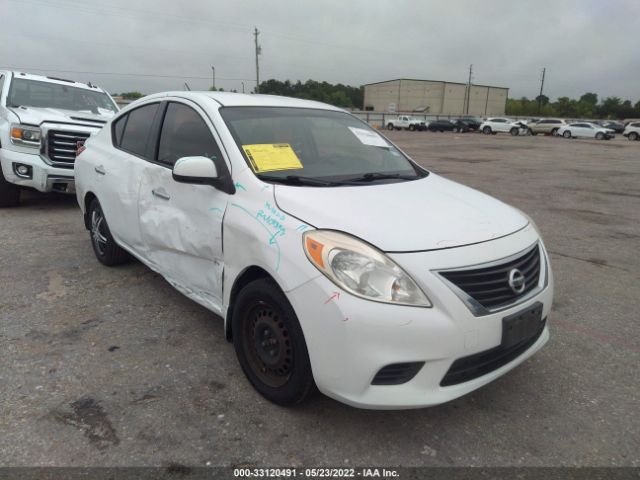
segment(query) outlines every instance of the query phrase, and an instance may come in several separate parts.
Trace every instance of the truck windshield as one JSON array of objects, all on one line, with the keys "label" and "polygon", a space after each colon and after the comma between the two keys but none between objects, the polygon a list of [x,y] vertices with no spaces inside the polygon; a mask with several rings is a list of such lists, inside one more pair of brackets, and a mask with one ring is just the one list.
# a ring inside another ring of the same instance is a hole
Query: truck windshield
[{"label": "truck windshield", "polygon": [[111,99],[106,93],[62,84],[17,78],[12,82],[7,104],[14,107],[25,106],[62,109],[76,111],[84,111],[96,114],[117,112],[117,108]]},{"label": "truck windshield", "polygon": [[383,137],[365,123],[347,113],[336,111],[296,108],[270,107],[224,107],[219,110],[246,161],[257,175],[265,181],[315,186],[330,186],[414,180],[425,176],[429,173],[419,168]]}]

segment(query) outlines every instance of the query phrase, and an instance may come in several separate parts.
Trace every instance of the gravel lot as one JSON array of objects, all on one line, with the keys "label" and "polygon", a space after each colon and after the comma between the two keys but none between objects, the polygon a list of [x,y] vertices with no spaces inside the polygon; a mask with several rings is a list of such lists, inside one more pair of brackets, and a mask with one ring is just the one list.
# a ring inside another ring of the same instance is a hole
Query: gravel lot
[{"label": "gravel lot", "polygon": [[499,380],[463,398],[435,408],[397,412],[356,410],[321,396],[298,408],[284,409],[267,403],[253,390],[240,371],[232,346],[224,338],[221,320],[175,291],[160,277],[137,262],[111,270],[96,262],[74,197],[25,195],[22,207],[0,211],[0,465],[158,465],[302,465],[306,466],[435,465],[617,465],[640,466],[639,366],[640,354],[640,143],[620,138],[606,142],[545,137],[521,137],[415,132],[389,132],[389,136],[417,160],[433,171],[498,197],[532,215],[543,233],[556,277],[556,303],[549,319],[552,337],[548,345],[529,361]]}]

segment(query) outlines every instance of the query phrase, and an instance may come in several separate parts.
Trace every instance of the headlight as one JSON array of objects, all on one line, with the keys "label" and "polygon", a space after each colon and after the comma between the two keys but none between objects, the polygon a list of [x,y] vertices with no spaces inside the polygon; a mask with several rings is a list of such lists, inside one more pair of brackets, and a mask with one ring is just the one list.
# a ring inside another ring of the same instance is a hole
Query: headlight
[{"label": "headlight", "polygon": [[31,147],[40,147],[41,137],[41,131],[39,127],[31,126],[27,125],[13,124],[11,126],[11,141],[13,144]]},{"label": "headlight", "polygon": [[432,307],[431,302],[411,278],[396,264],[383,253],[369,245],[349,235],[333,231],[323,230],[316,230],[303,233],[303,243],[305,252],[310,262],[338,286],[355,295],[378,302],[427,307]]}]

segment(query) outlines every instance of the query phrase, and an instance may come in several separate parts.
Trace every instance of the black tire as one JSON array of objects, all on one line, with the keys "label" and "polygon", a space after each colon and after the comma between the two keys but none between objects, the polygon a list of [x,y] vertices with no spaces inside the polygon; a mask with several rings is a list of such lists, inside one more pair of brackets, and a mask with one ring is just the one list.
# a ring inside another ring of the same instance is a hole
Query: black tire
[{"label": "black tire", "polygon": [[458,133],[459,129],[456,127],[455,126],[452,130],[453,133]]},{"label": "black tire", "polygon": [[129,254],[116,243],[111,234],[105,217],[98,200],[94,198],[90,204],[88,212],[90,223],[90,237],[92,246],[97,259],[103,264],[107,266],[114,266],[123,264],[130,260]]},{"label": "black tire", "polygon": [[628,139],[633,141],[637,141],[640,137],[637,132],[632,132],[628,134]]},{"label": "black tire", "polygon": [[20,194],[21,192],[20,187],[7,181],[4,176],[0,165],[0,208],[18,206],[20,202]]},{"label": "black tire", "polygon": [[488,135],[492,133],[492,131],[491,127],[487,126],[486,126],[482,129],[482,133],[486,135]]},{"label": "black tire", "polygon": [[257,391],[268,400],[279,405],[290,406],[305,402],[316,390],[304,336],[296,315],[285,295],[273,280],[264,278],[251,282],[241,290],[234,304],[232,315],[232,328],[234,348],[240,364],[247,378]]},{"label": "black tire", "polygon": [[571,132],[567,130],[563,132],[563,137],[568,139],[571,138]]},{"label": "black tire", "polygon": [[411,124],[408,129],[410,130],[408,131],[415,131],[415,125]]},{"label": "black tire", "polygon": [[530,128],[528,128],[527,133],[528,131],[528,135],[534,136],[538,134],[536,133]]},{"label": "black tire", "polygon": [[391,123],[390,122],[387,126],[387,130],[394,130],[394,125]]},{"label": "black tire", "polygon": [[551,133],[552,136],[556,136],[559,129],[557,128],[553,128],[550,133]]},{"label": "black tire", "polygon": [[603,140],[605,139],[605,135],[601,132],[598,132],[595,137],[598,140]]},{"label": "black tire", "polygon": [[509,133],[513,136],[518,136],[519,134],[519,129],[515,127],[513,127],[510,131]]}]

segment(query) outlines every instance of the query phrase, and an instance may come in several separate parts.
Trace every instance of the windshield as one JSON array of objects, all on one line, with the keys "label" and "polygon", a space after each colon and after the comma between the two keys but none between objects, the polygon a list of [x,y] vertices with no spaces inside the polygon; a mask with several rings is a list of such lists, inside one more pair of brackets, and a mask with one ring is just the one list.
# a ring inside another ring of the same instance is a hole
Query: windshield
[{"label": "windshield", "polygon": [[414,180],[428,174],[408,160],[401,152],[365,123],[345,112],[297,108],[267,107],[222,107],[220,112],[245,158],[255,173],[263,180],[284,183],[294,183],[319,186],[353,184],[357,182],[388,182]]},{"label": "windshield", "polygon": [[118,109],[107,94],[103,92],[59,84],[18,78],[12,82],[7,104],[14,107],[23,106],[63,109],[75,111],[84,111],[96,114],[115,113]]}]

